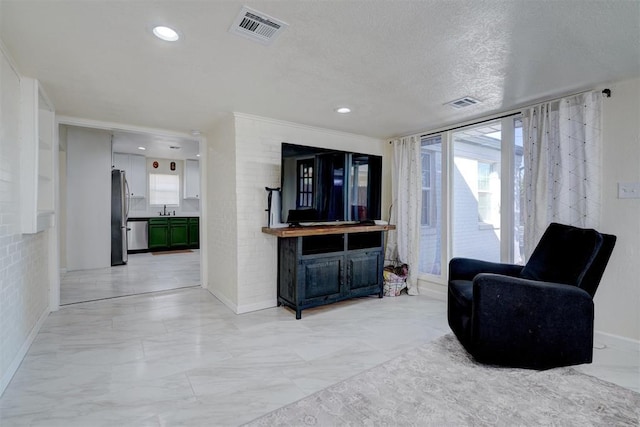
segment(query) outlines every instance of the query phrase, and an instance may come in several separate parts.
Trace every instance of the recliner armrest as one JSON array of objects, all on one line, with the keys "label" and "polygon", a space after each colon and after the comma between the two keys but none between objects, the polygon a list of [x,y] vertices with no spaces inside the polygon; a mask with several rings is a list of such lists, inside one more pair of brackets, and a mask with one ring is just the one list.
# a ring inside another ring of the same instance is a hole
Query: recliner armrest
[{"label": "recliner armrest", "polygon": [[491,273],[482,273],[475,276],[473,283],[473,304],[480,307],[484,304],[500,301],[502,305],[506,302],[522,304],[526,303],[530,307],[534,304],[542,304],[546,306],[556,307],[562,311],[568,308],[562,305],[563,300],[568,303],[575,304],[581,300],[593,304],[591,296],[584,290],[576,286],[557,283],[545,282]]},{"label": "recliner armrest", "polygon": [[542,282],[493,274],[478,274],[473,281],[473,304],[471,324],[471,345],[478,360],[509,361],[518,360],[522,365],[543,368],[554,365],[560,361],[567,364],[591,362],[591,351],[593,338],[594,305],[591,297],[586,291],[574,286],[555,283]]},{"label": "recliner armrest", "polygon": [[449,280],[473,280],[475,276],[481,273],[491,273],[514,277],[518,277],[523,268],[522,265],[499,263],[485,261],[474,259],[457,257],[450,260],[449,267]]}]

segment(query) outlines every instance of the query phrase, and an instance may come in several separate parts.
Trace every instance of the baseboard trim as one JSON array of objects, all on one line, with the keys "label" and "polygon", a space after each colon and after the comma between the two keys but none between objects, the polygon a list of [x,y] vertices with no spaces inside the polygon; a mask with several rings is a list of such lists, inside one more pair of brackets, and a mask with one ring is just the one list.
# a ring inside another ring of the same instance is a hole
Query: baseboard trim
[{"label": "baseboard trim", "polygon": [[425,296],[441,301],[446,301],[447,299],[447,294],[445,290],[437,290],[423,285],[423,286],[418,285],[418,290],[419,294]]},{"label": "baseboard trim", "polygon": [[2,396],[19,367],[45,321],[50,313],[49,306],[43,312],[29,334],[27,338],[6,371],[0,379],[0,397]]},{"label": "baseboard trim", "polygon": [[234,313],[238,314],[242,314],[261,310],[275,307],[278,305],[273,301],[265,301],[257,303],[244,305],[238,305],[234,303],[225,296],[220,294],[213,289],[205,288],[206,289],[226,306],[231,309]]},{"label": "baseboard trim", "polygon": [[277,305],[275,301],[264,301],[262,302],[245,305],[238,306],[237,311],[238,314],[241,314],[256,311],[272,308],[276,307]]},{"label": "baseboard trim", "polygon": [[600,343],[604,344],[608,347],[613,347],[625,351],[640,351],[640,341],[625,337],[596,330],[594,333],[594,339],[596,347]]},{"label": "baseboard trim", "polygon": [[208,288],[204,288],[209,292],[221,302],[235,313],[237,314],[238,313],[237,309],[237,305],[230,300],[226,297],[215,290],[207,287]]}]

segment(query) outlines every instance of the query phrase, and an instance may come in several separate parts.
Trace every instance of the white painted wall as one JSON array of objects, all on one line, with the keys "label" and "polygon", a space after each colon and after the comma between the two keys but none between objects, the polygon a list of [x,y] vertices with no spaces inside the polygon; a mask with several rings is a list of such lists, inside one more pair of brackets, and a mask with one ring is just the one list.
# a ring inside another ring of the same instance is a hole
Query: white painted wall
[{"label": "white painted wall", "polygon": [[58,170],[59,178],[58,182],[59,188],[59,237],[59,267],[61,272],[65,272],[67,267],[66,231],[67,203],[67,158],[66,154],[67,146],[67,126],[58,126],[59,153],[58,162]]},{"label": "white painted wall", "polygon": [[[237,312],[241,313],[275,306],[277,293],[277,238],[260,232],[262,227],[267,225],[267,193],[264,186],[278,187],[280,183],[281,142],[379,155],[384,155],[387,142],[377,139],[242,114],[235,114],[235,174],[236,184],[234,190],[237,198],[236,202],[237,238],[235,244],[238,268],[237,275]],[[382,211],[385,217],[390,201],[389,186],[383,186]],[[390,158],[386,155],[383,159],[383,182],[390,181]],[[210,164],[209,169],[215,169]]]},{"label": "white painted wall", "polygon": [[603,171],[601,232],[617,234],[617,243],[594,300],[595,304],[595,327],[598,331],[640,341],[640,199],[617,199],[617,182],[640,182],[640,78],[613,84],[608,86],[612,91],[612,97],[603,99]]},{"label": "white painted wall", "polygon": [[111,133],[107,131],[71,126],[67,126],[67,190],[66,229],[67,271],[109,267],[111,263],[111,240],[110,236],[111,204]]},{"label": "white painted wall", "polygon": [[20,219],[20,139],[19,135],[20,111],[20,76],[0,40],[0,396],[5,389],[18,367],[39,329],[49,312],[49,291],[50,281],[48,265],[50,242],[56,229],[48,229],[37,234],[21,234]]}]

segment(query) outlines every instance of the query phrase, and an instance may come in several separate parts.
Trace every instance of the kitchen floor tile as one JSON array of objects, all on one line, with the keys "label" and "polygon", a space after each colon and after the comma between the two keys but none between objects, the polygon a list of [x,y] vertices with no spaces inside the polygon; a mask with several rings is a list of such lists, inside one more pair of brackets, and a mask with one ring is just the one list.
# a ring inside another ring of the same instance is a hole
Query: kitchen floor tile
[{"label": "kitchen floor tile", "polygon": [[129,254],[128,264],[105,268],[67,272],[62,276],[60,286],[60,304],[65,305],[111,298],[196,286],[200,286],[200,251],[196,249],[191,252],[156,255],[149,253]]}]

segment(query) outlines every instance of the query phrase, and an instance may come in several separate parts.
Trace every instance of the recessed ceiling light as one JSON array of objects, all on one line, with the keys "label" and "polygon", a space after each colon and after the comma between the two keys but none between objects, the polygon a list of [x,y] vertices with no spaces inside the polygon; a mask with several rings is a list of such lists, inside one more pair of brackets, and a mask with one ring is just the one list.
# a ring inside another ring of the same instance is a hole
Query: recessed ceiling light
[{"label": "recessed ceiling light", "polygon": [[140,150],[146,150],[146,148],[142,146],[136,147]]},{"label": "recessed ceiling light", "polygon": [[157,26],[152,29],[154,35],[159,38],[163,40],[172,42],[177,41],[180,37],[178,33],[173,29],[169,27],[165,26]]},{"label": "recessed ceiling light", "polygon": [[340,107],[335,110],[338,113],[342,114],[346,114],[351,112],[351,109],[347,107]]},{"label": "recessed ceiling light", "polygon": [[200,157],[200,154],[196,154],[196,157]]}]

